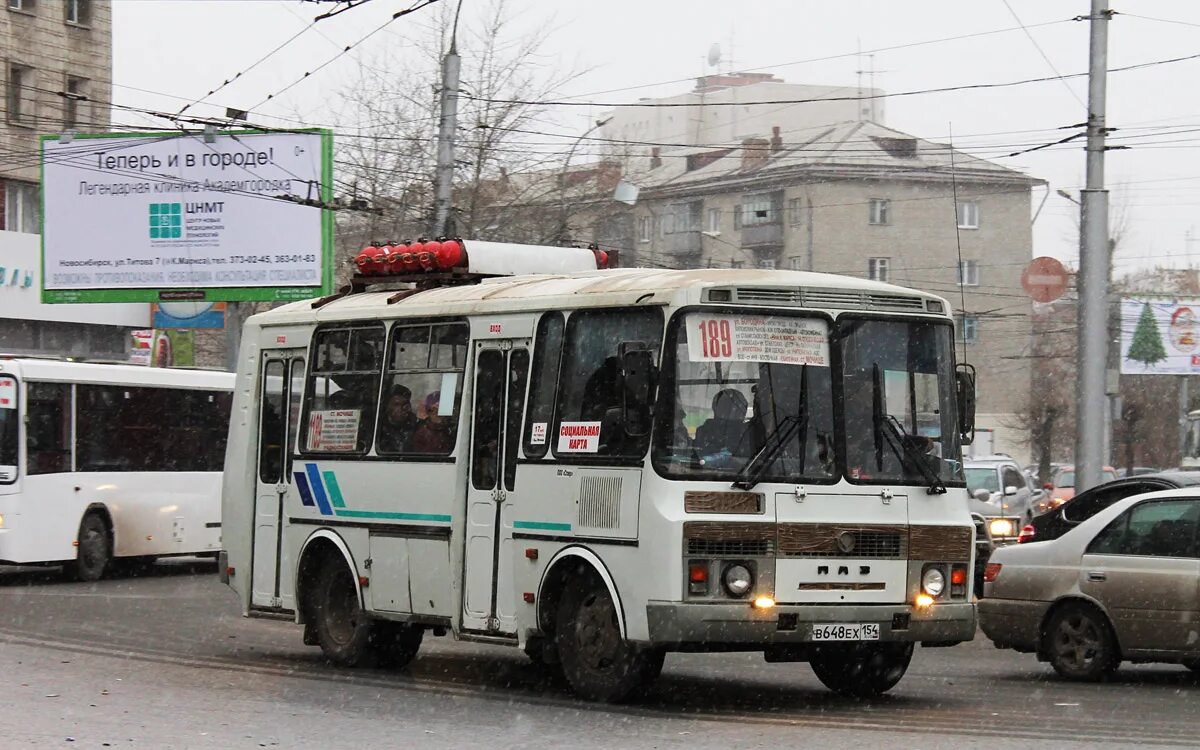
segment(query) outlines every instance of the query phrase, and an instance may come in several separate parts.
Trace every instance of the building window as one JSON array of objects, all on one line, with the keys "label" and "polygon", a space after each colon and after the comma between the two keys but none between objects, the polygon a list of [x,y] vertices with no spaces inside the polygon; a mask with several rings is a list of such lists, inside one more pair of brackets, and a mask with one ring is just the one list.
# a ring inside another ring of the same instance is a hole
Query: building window
[{"label": "building window", "polygon": [[803,224],[803,198],[793,198],[788,201],[788,221],[791,226],[799,226]]},{"label": "building window", "polygon": [[31,13],[34,12],[36,5],[36,0],[8,0],[8,8],[11,10],[22,11]]},{"label": "building window", "polygon": [[638,237],[640,242],[647,243],[650,241],[651,233],[651,217],[640,217],[638,221],[639,231]]},{"label": "building window", "polygon": [[962,201],[957,204],[957,214],[958,228],[963,229],[979,229],[979,210],[978,203],[974,201]]},{"label": "building window", "polygon": [[713,233],[720,233],[721,229],[721,210],[718,208],[709,208],[707,211],[707,231]]},{"label": "building window", "polygon": [[788,265],[790,270],[798,271],[803,270],[802,260],[801,256],[790,256],[788,260]]},{"label": "building window", "polygon": [[3,182],[4,204],[4,214],[0,223],[0,228],[9,231],[37,234],[40,230],[40,212],[39,189],[38,184],[13,181]]},{"label": "building window", "polygon": [[875,281],[886,282],[890,281],[890,258],[868,258],[868,278]]},{"label": "building window", "polygon": [[8,76],[6,96],[8,119],[10,123],[22,125],[32,125],[34,118],[33,106],[34,100],[32,87],[35,85],[33,69],[26,66],[11,64],[8,69]]},{"label": "building window", "polygon": [[760,259],[758,262],[758,268],[766,270],[775,270],[777,267],[777,261],[774,259],[767,258],[765,259]]},{"label": "building window", "polygon": [[958,340],[962,341],[968,344],[974,344],[978,342],[979,336],[979,320],[978,316],[969,314],[956,316],[956,322],[958,329]]},{"label": "building window", "polygon": [[964,286],[979,286],[979,266],[978,261],[974,260],[959,261],[958,272],[958,284]]},{"label": "building window", "polygon": [[86,97],[85,89],[86,79],[68,76],[66,83],[66,96],[64,100],[64,128],[69,129],[75,128],[80,124]]},{"label": "building window", "polygon": [[871,199],[869,203],[869,223],[873,225],[885,225],[890,223],[890,199]]},{"label": "building window", "polygon": [[665,234],[701,231],[701,213],[702,205],[698,200],[687,203],[671,204],[664,216]]},{"label": "building window", "polygon": [[66,6],[66,22],[78,25],[88,25],[90,22],[90,0],[65,0]]},{"label": "building window", "polygon": [[746,196],[741,207],[741,226],[750,226],[777,223],[779,219],[777,210],[771,193],[761,193]]}]

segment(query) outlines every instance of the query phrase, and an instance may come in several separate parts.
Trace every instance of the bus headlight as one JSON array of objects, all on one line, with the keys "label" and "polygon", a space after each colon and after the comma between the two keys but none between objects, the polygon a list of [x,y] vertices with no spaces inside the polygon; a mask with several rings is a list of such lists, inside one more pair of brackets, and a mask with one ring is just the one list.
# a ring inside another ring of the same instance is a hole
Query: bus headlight
[{"label": "bus headlight", "polygon": [[940,568],[934,567],[927,567],[922,576],[922,588],[925,593],[935,598],[939,597],[945,589],[945,575]]},{"label": "bus headlight", "polygon": [[723,586],[731,596],[740,598],[749,593],[753,586],[753,573],[743,564],[732,564],[725,567],[722,577]]}]

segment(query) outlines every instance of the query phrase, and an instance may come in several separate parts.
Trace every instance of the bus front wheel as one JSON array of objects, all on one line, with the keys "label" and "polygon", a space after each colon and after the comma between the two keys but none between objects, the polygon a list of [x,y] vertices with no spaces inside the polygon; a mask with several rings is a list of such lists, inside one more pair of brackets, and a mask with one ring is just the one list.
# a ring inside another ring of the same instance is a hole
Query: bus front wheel
[{"label": "bus front wheel", "polygon": [[352,575],[347,566],[340,560],[328,559],[321,568],[317,578],[311,610],[315,623],[319,645],[327,659],[340,666],[353,667],[373,665],[376,653],[374,648],[375,624],[362,609]]},{"label": "bus front wheel", "polygon": [[618,624],[616,606],[607,587],[595,579],[570,585],[563,593],[558,607],[555,630],[555,644],[563,673],[575,693],[584,699],[606,702],[620,702],[629,698],[636,690],[654,680],[661,670],[664,656],[663,651],[647,649],[628,642],[623,638]]},{"label": "bus front wheel", "polygon": [[91,582],[99,580],[105,573],[111,561],[111,548],[108,524],[102,516],[95,512],[89,512],[84,517],[80,525],[77,540],[77,558],[64,566],[64,572],[69,579],[80,581]]},{"label": "bus front wheel", "polygon": [[855,643],[844,645],[824,645],[810,657],[810,665],[818,679],[829,689],[839,694],[863,698],[871,698],[881,695],[896,685],[904,675],[910,663],[914,647],[914,643]]}]

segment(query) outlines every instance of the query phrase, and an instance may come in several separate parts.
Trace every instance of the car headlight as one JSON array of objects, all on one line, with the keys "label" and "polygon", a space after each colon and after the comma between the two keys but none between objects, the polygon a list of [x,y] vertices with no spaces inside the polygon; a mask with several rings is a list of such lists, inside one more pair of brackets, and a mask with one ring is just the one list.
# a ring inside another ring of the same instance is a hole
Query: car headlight
[{"label": "car headlight", "polygon": [[753,574],[746,566],[739,564],[731,564],[725,568],[722,577],[723,586],[730,595],[741,598],[746,595],[753,588]]},{"label": "car headlight", "polygon": [[994,537],[1005,537],[1012,536],[1015,531],[1014,524],[1008,519],[999,518],[991,520],[989,526],[990,534]]},{"label": "car headlight", "polygon": [[934,567],[930,567],[925,570],[922,576],[922,588],[925,593],[935,598],[941,595],[945,587],[945,576],[941,569]]}]

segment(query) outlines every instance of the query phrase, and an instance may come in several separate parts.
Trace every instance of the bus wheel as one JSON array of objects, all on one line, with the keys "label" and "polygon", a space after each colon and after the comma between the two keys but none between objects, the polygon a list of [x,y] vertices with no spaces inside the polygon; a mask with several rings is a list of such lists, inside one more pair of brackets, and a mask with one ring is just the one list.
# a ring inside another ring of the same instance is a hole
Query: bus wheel
[{"label": "bus wheel", "polygon": [[99,580],[105,573],[111,561],[111,551],[108,525],[102,516],[97,513],[89,512],[84,517],[80,525],[77,540],[77,558],[63,567],[67,577],[73,580],[90,582]]},{"label": "bus wheel", "polygon": [[380,666],[392,668],[401,668],[408,665],[416,656],[423,640],[424,628],[417,626],[394,622],[380,621],[374,624],[375,646]]},{"label": "bus wheel", "polygon": [[557,613],[555,632],[555,643],[563,673],[576,694],[585,699],[606,702],[620,702],[629,698],[634,691],[653,680],[662,662],[662,652],[642,648],[626,641],[620,633],[615,604],[607,588],[600,581],[593,581],[569,587],[563,592]]},{"label": "bus wheel", "polygon": [[895,686],[904,675],[910,663],[914,647],[914,643],[862,643],[858,644],[831,646],[823,646],[810,657],[810,665],[819,680],[829,689],[839,694],[863,698],[877,697]]},{"label": "bus wheel", "polygon": [[335,664],[348,667],[369,666],[374,662],[374,623],[361,608],[351,572],[341,560],[328,559],[322,567],[318,576],[312,609],[319,643],[326,658]]}]

